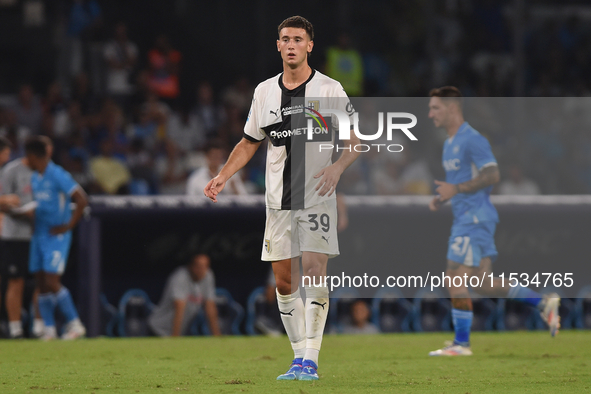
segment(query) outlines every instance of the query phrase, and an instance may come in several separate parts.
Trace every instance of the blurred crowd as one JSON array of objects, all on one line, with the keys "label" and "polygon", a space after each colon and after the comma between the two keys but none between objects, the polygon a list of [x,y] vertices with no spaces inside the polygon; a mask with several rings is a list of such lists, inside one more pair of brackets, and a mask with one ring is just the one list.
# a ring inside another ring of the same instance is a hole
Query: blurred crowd
[{"label": "blurred crowd", "polygon": [[[74,0],[68,4],[54,82],[42,87],[24,81],[13,94],[0,101],[0,133],[14,142],[14,158],[23,154],[23,144],[28,135],[42,134],[51,137],[55,145],[54,161],[66,168],[90,194],[172,194],[199,193],[203,180],[215,175],[233,146],[241,139],[254,88],[254,78],[238,76],[229,79],[224,87],[204,75],[198,84],[184,84],[180,76],[187,53],[180,50],[166,34],[159,34],[147,50],[142,50],[131,38],[142,32],[129,32],[126,23],[121,21],[105,26],[101,2],[96,0]],[[515,96],[518,65],[514,53],[512,10],[506,1],[457,1],[432,3],[434,8],[428,14],[416,2],[404,1],[388,5],[391,9],[370,19],[375,29],[341,31],[312,65],[340,81],[351,96],[425,96],[431,87],[452,84],[458,86],[466,96]],[[526,10],[524,30],[524,93],[528,96],[587,96],[591,91],[591,81],[587,77],[591,64],[591,30],[585,20],[572,14],[561,17],[545,14],[543,8]],[[506,194],[591,193],[591,159],[585,151],[591,140],[579,135],[580,143],[572,143],[572,134],[558,132],[546,137],[528,135],[532,130],[519,130],[517,138],[512,138],[515,131],[504,130],[491,139],[495,153],[504,159],[524,150],[531,152],[531,160],[506,160],[501,170],[504,181],[495,191]],[[429,194],[433,192],[433,178],[442,176],[437,150],[406,151],[395,159],[365,155],[342,177],[341,190],[348,194]],[[229,193],[264,193],[264,148],[239,174]],[[386,50],[368,34],[384,36],[396,52]],[[359,12],[357,23],[363,27],[369,23],[369,15]],[[564,167],[564,173],[580,172],[566,183],[559,167]],[[99,25],[106,39],[92,39]],[[536,164],[536,160],[549,162],[546,167]],[[556,172],[550,176],[541,167]]]}]

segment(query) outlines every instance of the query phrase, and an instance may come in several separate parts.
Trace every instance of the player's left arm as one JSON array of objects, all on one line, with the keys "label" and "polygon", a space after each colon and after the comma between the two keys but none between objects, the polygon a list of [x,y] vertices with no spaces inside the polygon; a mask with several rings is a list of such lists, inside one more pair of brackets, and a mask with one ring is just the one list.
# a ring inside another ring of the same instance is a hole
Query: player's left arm
[{"label": "player's left arm", "polygon": [[[344,140],[345,147],[341,155],[337,161],[331,165],[325,168],[315,175],[316,179],[321,178],[315,189],[321,197],[325,195],[331,196],[336,190],[337,185],[343,172],[356,160],[360,153],[356,151],[352,148],[359,144],[360,140],[353,131],[351,126],[351,135],[349,140]],[[339,83],[333,94],[337,103],[337,107],[341,107],[342,103],[347,103],[344,108],[348,115],[352,117],[353,111],[350,101],[341,85]]]},{"label": "player's left arm", "polygon": [[439,195],[441,200],[444,202],[450,199],[458,193],[473,193],[490,186],[494,185],[500,181],[500,174],[496,160],[493,154],[489,143],[484,137],[478,136],[470,141],[468,148],[469,157],[479,170],[479,174],[474,178],[468,181],[457,184],[450,184],[445,182],[435,181],[438,186],[436,190]]},{"label": "player's left arm", "polygon": [[52,235],[62,234],[74,228],[81,218],[82,218],[84,210],[88,204],[88,199],[86,194],[80,186],[77,186],[71,194],[71,198],[75,205],[75,209],[73,213],[69,222],[65,224],[58,226],[52,227],[50,231]]},{"label": "player's left arm", "polygon": [[211,333],[216,336],[222,335],[219,324],[217,306],[215,302],[216,296],[215,277],[214,272],[210,270],[204,280],[204,285],[203,289],[204,297],[204,309],[205,313]]}]

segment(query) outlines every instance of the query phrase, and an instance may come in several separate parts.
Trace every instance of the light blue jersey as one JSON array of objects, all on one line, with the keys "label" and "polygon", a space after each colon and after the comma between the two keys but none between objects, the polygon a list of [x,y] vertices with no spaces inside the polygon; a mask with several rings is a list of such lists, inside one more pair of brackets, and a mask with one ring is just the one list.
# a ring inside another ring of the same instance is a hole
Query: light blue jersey
[{"label": "light blue jersey", "polygon": [[35,171],[31,178],[31,183],[34,200],[38,203],[35,213],[35,234],[48,234],[51,227],[66,224],[68,223],[71,217],[70,202],[71,204],[71,195],[78,186],[78,185],[71,175],[60,166],[50,161],[45,171],[42,175]]},{"label": "light blue jersey", "polygon": [[[459,184],[470,180],[477,176],[482,169],[488,166],[497,164],[488,141],[465,121],[453,137],[446,140],[444,144],[442,160],[446,175],[446,182],[453,184]],[[465,224],[485,222],[498,222],[498,213],[490,201],[491,186],[472,193],[460,193],[454,196],[451,200],[452,209],[454,217],[454,224]]]},{"label": "light blue jersey", "polygon": [[[493,262],[498,255],[494,241],[494,236],[498,215],[496,210],[490,201],[490,194],[492,186],[470,193],[460,193],[454,196],[451,201],[454,220],[448,244],[447,259],[469,266],[479,266],[481,259],[488,256]],[[473,179],[485,167],[497,164],[488,141],[465,121],[454,137],[446,139],[443,149],[443,165],[446,172],[446,182],[453,184],[459,184]]]},{"label": "light blue jersey", "polygon": [[34,199],[37,203],[33,236],[31,240],[29,260],[29,269],[32,274],[41,271],[62,275],[67,263],[72,237],[71,230],[59,235],[50,235],[50,229],[55,226],[67,224],[71,218],[71,212],[70,208],[71,196],[78,186],[70,174],[61,167],[50,161],[43,175],[35,171],[31,178],[31,185]]}]

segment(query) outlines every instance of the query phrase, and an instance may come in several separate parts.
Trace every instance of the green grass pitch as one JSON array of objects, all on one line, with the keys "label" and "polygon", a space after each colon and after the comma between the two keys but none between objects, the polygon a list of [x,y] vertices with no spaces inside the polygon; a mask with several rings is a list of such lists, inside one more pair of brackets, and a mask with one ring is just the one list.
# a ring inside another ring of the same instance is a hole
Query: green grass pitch
[{"label": "green grass pitch", "polygon": [[552,339],[547,332],[477,333],[472,336],[474,357],[428,358],[428,351],[441,347],[444,340],[451,338],[452,333],[361,336],[325,336],[319,370],[321,380],[316,382],[276,381],[276,376],[286,370],[291,360],[292,354],[287,338],[247,337],[226,337],[222,338],[200,337],[186,338],[90,339],[73,342],[7,341],[0,341],[0,393],[171,393],[175,392],[222,393],[437,393],[570,393],[591,392],[591,331],[565,331]]}]

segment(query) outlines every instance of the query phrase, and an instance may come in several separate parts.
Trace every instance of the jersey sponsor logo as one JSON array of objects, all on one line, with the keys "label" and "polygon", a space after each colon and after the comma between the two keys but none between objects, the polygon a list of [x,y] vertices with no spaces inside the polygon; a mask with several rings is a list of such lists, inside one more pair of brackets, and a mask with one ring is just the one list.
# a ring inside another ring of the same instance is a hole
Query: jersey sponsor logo
[{"label": "jersey sponsor logo", "polygon": [[281,109],[281,110],[283,117],[294,114],[304,113],[304,106],[302,105],[292,105],[294,106],[285,107]]},{"label": "jersey sponsor logo", "polygon": [[49,201],[51,198],[51,196],[49,192],[45,191],[40,191],[35,193],[35,199],[38,200]]},{"label": "jersey sponsor logo", "polygon": [[[298,128],[291,130],[273,131],[269,132],[269,138],[286,138],[294,136],[304,135],[308,130],[307,128]],[[313,134],[329,134],[329,130],[322,128],[318,127],[314,127],[312,131]]]},{"label": "jersey sponsor logo", "polygon": [[458,158],[454,158],[454,159],[443,160],[443,165],[446,171],[458,171],[460,168],[460,159]]},{"label": "jersey sponsor logo", "polygon": [[265,239],[264,242],[264,246],[265,250],[267,253],[271,253],[271,244],[269,239]]},{"label": "jersey sponsor logo", "polygon": [[346,106],[345,111],[350,115],[352,115],[355,111],[351,102],[348,102]]}]

